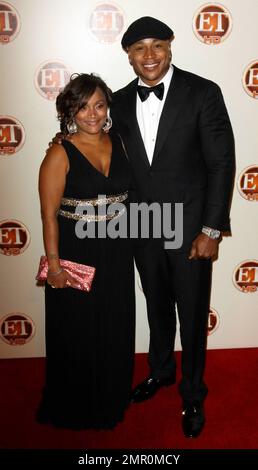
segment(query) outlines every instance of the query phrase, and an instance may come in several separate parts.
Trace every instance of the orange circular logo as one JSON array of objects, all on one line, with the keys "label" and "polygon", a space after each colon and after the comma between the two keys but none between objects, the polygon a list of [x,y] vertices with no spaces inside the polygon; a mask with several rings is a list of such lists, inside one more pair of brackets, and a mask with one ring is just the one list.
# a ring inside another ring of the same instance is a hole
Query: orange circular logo
[{"label": "orange circular logo", "polygon": [[240,175],[238,179],[238,189],[241,196],[249,201],[258,201],[258,164],[257,166],[253,165],[254,166],[247,167]]},{"label": "orange circular logo", "polygon": [[0,155],[11,155],[19,151],[23,145],[25,141],[25,131],[23,125],[15,118],[11,116],[3,116],[3,114],[0,118]]},{"label": "orange circular logo", "polygon": [[124,20],[124,14],[119,6],[109,2],[107,3],[102,3],[96,6],[90,17],[89,22],[89,30],[96,40],[102,43],[110,44],[115,42],[119,37],[123,29],[125,21]]},{"label": "orange circular logo", "polygon": [[66,65],[62,62],[54,59],[40,64],[36,71],[35,76],[35,86],[40,95],[49,100],[55,100],[57,96],[62,90],[69,81],[71,74],[69,70]]},{"label": "orange circular logo", "polygon": [[25,225],[20,222],[16,220],[5,220],[0,222],[0,253],[7,256],[15,255],[19,255],[24,252],[27,248],[30,242],[30,235],[28,230]]},{"label": "orange circular logo", "polygon": [[210,3],[204,5],[198,9],[193,19],[193,29],[195,34],[200,41],[208,45],[215,45],[219,44],[226,39],[226,37],[230,34],[232,27],[232,21],[231,16],[229,12],[225,7],[220,4],[216,3]]},{"label": "orange circular logo", "polygon": [[35,326],[33,322],[30,317],[21,313],[12,313],[2,318],[0,322],[0,335],[3,341],[12,346],[23,345],[27,343],[31,340],[35,333]]},{"label": "orange circular logo", "polygon": [[258,97],[258,62],[256,59],[255,61],[249,64],[246,68],[244,72],[242,81],[243,85],[244,88],[247,94],[253,98],[257,99]]},{"label": "orange circular logo", "polygon": [[18,13],[14,7],[8,3],[4,2],[0,2],[0,44],[4,45],[14,40],[18,33],[20,29],[20,19]]},{"label": "orange circular logo", "polygon": [[207,332],[208,336],[214,333],[217,329],[219,325],[220,321],[219,316],[216,310],[211,307],[210,306],[209,313],[208,324],[208,328]]},{"label": "orange circular logo", "polygon": [[248,260],[239,264],[235,269],[233,275],[233,282],[236,288],[245,293],[255,293],[258,289],[258,261],[254,260]]}]

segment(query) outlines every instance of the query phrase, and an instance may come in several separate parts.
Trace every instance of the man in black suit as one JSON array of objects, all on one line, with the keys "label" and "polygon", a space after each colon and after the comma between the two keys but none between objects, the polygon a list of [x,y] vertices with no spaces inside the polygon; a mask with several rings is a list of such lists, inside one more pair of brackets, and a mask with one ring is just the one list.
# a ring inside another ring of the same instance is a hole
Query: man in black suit
[{"label": "man in black suit", "polygon": [[179,318],[182,349],[182,377],[179,387],[183,402],[182,424],[185,437],[197,437],[202,430],[205,422],[203,403],[207,390],[203,377],[205,363],[207,328],[211,279],[212,259],[217,258],[220,232],[230,230],[229,209],[234,171],[234,141],[231,125],[220,89],[215,83],[171,65],[171,43],[174,33],[166,24],[154,18],[144,16],[131,24],[122,39],[122,45],[138,78],[114,94],[112,118],[125,144],[133,168],[138,195],[141,202],[172,203],[172,210],[175,203],[183,203],[183,243],[181,247],[173,250],[164,248],[164,240],[151,238],[138,246],[136,261],[146,298],[150,331],[150,345],[149,354],[150,376],[132,391],[132,402],[139,402],[153,397],[158,390],[175,382],[176,368],[174,353],[174,344],[176,329],[176,304]]}]

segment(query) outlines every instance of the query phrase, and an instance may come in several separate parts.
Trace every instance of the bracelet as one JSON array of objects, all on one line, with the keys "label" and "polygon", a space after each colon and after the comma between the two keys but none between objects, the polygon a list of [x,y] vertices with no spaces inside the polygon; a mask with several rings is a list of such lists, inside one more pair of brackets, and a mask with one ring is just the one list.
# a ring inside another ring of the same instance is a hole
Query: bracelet
[{"label": "bracelet", "polygon": [[62,271],[63,273],[63,268],[60,268],[58,271],[54,272],[48,272],[48,275],[51,276],[56,276],[60,274]]},{"label": "bracelet", "polygon": [[55,260],[59,258],[58,255],[59,254],[51,253],[47,253],[47,257],[51,260],[51,259],[55,259]]}]

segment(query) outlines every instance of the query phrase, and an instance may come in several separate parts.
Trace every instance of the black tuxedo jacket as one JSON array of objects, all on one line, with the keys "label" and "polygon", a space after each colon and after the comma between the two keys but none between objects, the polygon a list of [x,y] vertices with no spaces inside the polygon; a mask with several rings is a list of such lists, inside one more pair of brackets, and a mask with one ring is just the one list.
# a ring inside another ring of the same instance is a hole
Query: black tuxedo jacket
[{"label": "black tuxedo jacket", "polygon": [[184,203],[184,243],[183,248],[189,248],[192,241],[200,232],[203,225],[224,231],[230,230],[229,215],[229,210],[234,170],[234,140],[231,125],[220,88],[214,83],[191,73],[181,70],[174,66],[174,72],[160,119],[152,164],[150,165],[141,136],[136,115],[136,101],[138,78],[120,90],[114,93],[111,113],[113,121],[124,142],[133,169],[136,187],[140,201],[149,203],[154,202],[168,202],[173,203],[180,202]]}]

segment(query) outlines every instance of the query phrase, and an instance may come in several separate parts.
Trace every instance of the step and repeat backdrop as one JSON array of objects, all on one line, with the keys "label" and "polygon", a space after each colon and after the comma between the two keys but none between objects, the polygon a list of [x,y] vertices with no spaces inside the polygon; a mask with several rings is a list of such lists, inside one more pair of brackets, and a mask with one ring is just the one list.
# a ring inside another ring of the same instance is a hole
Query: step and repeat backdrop
[{"label": "step and repeat backdrop", "polygon": [[[220,258],[214,264],[212,293],[208,329],[208,348],[237,348],[258,346],[258,88],[258,0],[225,0],[221,3],[204,3],[198,0],[123,0],[115,2],[96,2],[92,0],[15,0],[8,2],[0,2],[0,52],[1,56],[0,93],[1,97],[0,118],[0,258],[1,280],[0,311],[0,358],[41,356],[45,355],[44,334],[44,289],[36,285],[35,277],[43,247],[37,183],[39,168],[49,142],[59,129],[55,108],[55,98],[74,72],[95,72],[102,76],[113,90],[119,89],[135,77],[120,44],[121,37],[129,24],[139,17],[149,15],[166,22],[176,32],[172,45],[173,63],[179,67],[215,81],[221,87],[230,116],[236,140],[237,170],[232,206],[232,237],[225,237],[220,247]],[[139,277],[136,272],[137,323],[136,348],[138,352],[148,351],[149,332],[146,315],[146,308]],[[180,350],[180,340],[177,334],[176,348]]]}]

